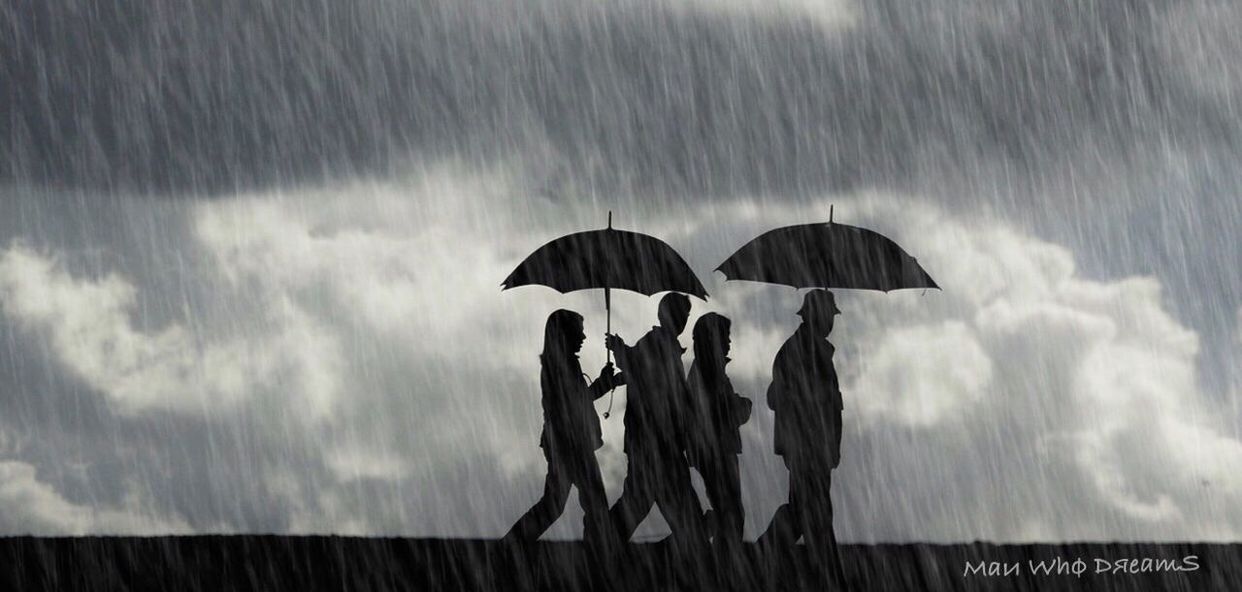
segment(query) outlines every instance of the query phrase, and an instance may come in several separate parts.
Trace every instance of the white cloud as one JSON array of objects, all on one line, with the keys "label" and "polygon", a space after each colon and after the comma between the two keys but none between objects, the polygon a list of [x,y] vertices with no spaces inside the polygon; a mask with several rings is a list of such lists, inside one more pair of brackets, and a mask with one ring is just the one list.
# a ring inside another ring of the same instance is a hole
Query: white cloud
[{"label": "white cloud", "polygon": [[230,409],[259,391],[297,384],[297,391],[305,396],[303,408],[316,417],[327,415],[336,387],[333,375],[334,346],[301,312],[286,301],[275,302],[269,311],[277,330],[256,340],[232,339],[210,344],[176,323],[154,333],[136,329],[131,316],[139,305],[137,289],[122,277],[113,274],[97,279],[74,277],[49,256],[16,243],[0,253],[0,304],[6,314],[47,339],[61,362],[83,380],[107,396],[120,412],[134,414],[150,410],[167,410],[195,415]]},{"label": "white cloud", "polygon": [[[969,220],[905,199],[868,194],[852,200],[836,199],[837,220],[885,230],[918,258],[944,288],[943,293],[839,294],[846,304],[836,335],[849,430],[838,490],[847,501],[840,509],[846,537],[858,540],[960,540],[1237,538],[1242,535],[1242,476],[1242,447],[1197,384],[1198,335],[1176,321],[1164,306],[1158,281],[1148,277],[1096,281],[1077,274],[1071,252],[989,219]],[[815,218],[771,207],[755,225],[763,228]],[[866,460],[849,454],[867,450]]]},{"label": "white cloud", "polygon": [[406,462],[395,456],[381,452],[341,449],[337,449],[329,452],[326,456],[326,462],[330,470],[342,481],[353,481],[369,479],[390,481],[395,480],[399,481],[407,477],[410,472],[410,468]]},{"label": "white cloud", "polygon": [[35,468],[27,463],[0,459],[0,530],[7,534],[56,535],[80,535],[103,532],[114,534],[173,534],[190,532],[189,526],[182,520],[152,516],[142,510],[140,500],[132,497],[126,508],[99,508],[76,504],[67,500],[51,486],[38,480]]},{"label": "white cloud", "polygon": [[[854,540],[900,540],[1235,539],[1242,534],[1242,481],[1223,466],[1242,466],[1242,445],[1219,412],[1219,403],[1200,389],[1195,367],[1200,338],[1169,314],[1159,282],[1147,276],[1098,281],[1078,273],[1073,253],[987,216],[959,216],[908,197],[866,194],[834,198],[837,221],[878,229],[897,240],[931,272],[945,291],[880,293],[836,292],[844,310],[834,335],[846,404],[846,451],[839,477],[834,476],[842,536]],[[752,421],[761,455],[769,450],[770,424],[762,403],[774,352],[793,329],[798,297],[785,288],[732,284],[715,286],[712,307],[734,318],[736,361],[730,368],[738,387],[759,394],[760,413]],[[685,229],[682,243],[722,243],[722,252],[769,228],[827,218],[829,200],[808,205],[717,204],[707,221]],[[743,468],[768,473],[758,479],[781,481],[784,473],[766,460],[743,456]],[[750,498],[750,517],[762,531],[770,499]]]},{"label": "white cloud", "polygon": [[[140,329],[133,319],[144,295],[124,277],[72,275],[53,258],[17,244],[0,255],[0,291],[4,312],[47,341],[56,358],[128,414],[168,409],[187,415],[221,406],[244,412],[212,420],[252,419],[258,435],[262,494],[290,531],[476,536],[499,533],[538,496],[545,468],[537,444],[540,420],[537,363],[543,320],[555,307],[577,309],[588,317],[583,369],[593,373],[603,361],[598,334],[604,324],[599,293],[565,295],[534,287],[501,292],[498,283],[523,256],[554,235],[599,225],[605,205],[564,206],[514,194],[505,174],[478,174],[447,168],[398,184],[361,184],[296,195],[260,194],[196,204],[190,210],[194,242],[225,295],[240,294],[224,312],[155,330]],[[1090,279],[1077,272],[1073,253],[991,219],[955,216],[908,198],[864,195],[836,200],[836,220],[876,228],[898,240],[933,273],[944,292],[838,293],[844,313],[834,335],[846,398],[847,448],[835,486],[841,537],[850,540],[956,540],[1236,538],[1242,531],[1241,445],[1195,382],[1199,337],[1169,314],[1158,282],[1150,278]],[[798,294],[791,289],[731,282],[703,274],[713,298],[694,313],[717,310],[734,319],[733,381],[756,405],[745,455],[749,531],[762,530],[779,500],[785,475],[770,451],[770,417],[763,400],[772,357],[795,325]],[[626,227],[653,232],[689,254],[696,270],[709,269],[739,244],[764,229],[826,215],[827,203],[797,206],[718,203],[691,224],[627,213]],[[9,497],[30,499],[37,516],[65,515],[68,522],[38,528],[106,531],[112,523],[85,516],[23,471],[11,469]],[[618,293],[614,297],[613,330],[637,337],[653,323],[656,299]],[[622,392],[604,429],[606,446],[599,455],[612,496],[623,478]],[[285,451],[307,455],[282,465]],[[267,525],[228,524],[243,531]],[[439,507],[421,507],[435,493]]]},{"label": "white cloud", "polygon": [[[5,315],[25,326],[27,336],[48,341],[54,359],[100,393],[119,413],[136,418],[161,410],[211,422],[243,440],[260,486],[237,488],[281,500],[276,507],[260,502],[294,532],[436,531],[448,523],[473,533],[498,528],[483,514],[464,507],[448,519],[442,510],[420,526],[397,520],[419,500],[376,500],[376,491],[414,478],[450,483],[465,457],[493,460],[504,470],[488,477],[528,476],[544,468],[538,447],[538,356],[543,319],[555,306],[584,302],[535,287],[500,295],[499,284],[530,237],[514,229],[537,224],[556,209],[533,210],[522,216],[488,210],[498,191],[508,191],[503,175],[469,175],[448,166],[398,184],[359,185],[306,194],[259,194],[197,204],[188,208],[194,255],[206,258],[194,266],[214,292],[201,300],[223,300],[224,307],[186,311],[191,320],[155,330],[138,328],[143,298],[157,298],[117,274],[97,278],[71,273],[51,255],[16,244],[0,254],[0,297]],[[215,521],[224,530],[272,527],[235,522],[244,517],[234,514]],[[136,449],[133,467],[157,460]],[[417,497],[454,499],[452,492]],[[285,453],[297,466],[282,465]]]},{"label": "white cloud", "polygon": [[863,417],[883,421],[894,421],[913,426],[929,426],[951,421],[952,417],[960,415],[961,410],[977,403],[992,385],[993,363],[967,325],[960,321],[947,321],[939,324],[896,329],[886,332],[872,355],[858,362],[864,366],[860,376],[851,389],[851,404]]}]

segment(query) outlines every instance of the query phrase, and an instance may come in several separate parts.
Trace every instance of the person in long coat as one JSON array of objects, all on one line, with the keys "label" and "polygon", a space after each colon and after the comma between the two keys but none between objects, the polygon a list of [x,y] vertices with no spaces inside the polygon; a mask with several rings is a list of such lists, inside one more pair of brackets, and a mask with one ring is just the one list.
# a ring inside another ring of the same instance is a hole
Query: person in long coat
[{"label": "person in long coat", "polygon": [[540,441],[548,466],[543,496],[514,524],[505,538],[509,540],[534,541],[562,514],[571,486],[576,486],[584,513],[584,539],[589,543],[610,544],[615,539],[608,512],[608,505],[600,468],[594,452],[603,445],[600,426],[593,402],[625,381],[610,365],[605,365],[596,379],[588,384],[577,356],[585,340],[582,315],[563,309],[554,312],[547,318],[543,353],[541,357],[541,382],[544,425]]},{"label": "person in long coat", "polygon": [[768,405],[775,413],[775,453],[783,457],[790,474],[789,502],[779,508],[768,530],[761,538],[762,543],[791,543],[803,536],[817,565],[826,568],[833,579],[840,582],[843,577],[833,526],[833,512],[830,494],[831,472],[840,462],[843,401],[833,359],[835,348],[826,340],[834,327],[835,315],[840,313],[832,293],[824,290],[813,290],[806,295],[801,310],[802,323],[780,349],[774,361],[773,378],[767,393]]},{"label": "person in long coat", "polygon": [[727,555],[741,548],[744,525],[744,509],[742,505],[738,456],[743,451],[739,429],[751,416],[751,401],[735,392],[725,368],[729,361],[731,322],[723,315],[708,313],[698,319],[693,330],[693,348],[695,356],[688,377],[692,412],[687,423],[689,434],[688,457],[692,466],[698,470],[703,479],[707,495],[712,507],[710,525],[716,547]]}]

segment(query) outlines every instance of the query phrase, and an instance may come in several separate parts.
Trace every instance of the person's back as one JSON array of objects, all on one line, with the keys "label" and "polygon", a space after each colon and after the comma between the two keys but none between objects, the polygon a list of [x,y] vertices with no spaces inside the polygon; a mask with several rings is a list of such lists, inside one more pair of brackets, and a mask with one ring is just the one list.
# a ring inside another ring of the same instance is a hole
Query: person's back
[{"label": "person's back", "polygon": [[797,453],[831,452],[834,459],[839,457],[839,450],[828,450],[840,440],[837,431],[843,406],[838,377],[833,363],[834,347],[824,338],[803,325],[789,338],[778,352],[773,369],[773,380],[768,392],[768,404],[775,412],[775,452],[779,455]]}]

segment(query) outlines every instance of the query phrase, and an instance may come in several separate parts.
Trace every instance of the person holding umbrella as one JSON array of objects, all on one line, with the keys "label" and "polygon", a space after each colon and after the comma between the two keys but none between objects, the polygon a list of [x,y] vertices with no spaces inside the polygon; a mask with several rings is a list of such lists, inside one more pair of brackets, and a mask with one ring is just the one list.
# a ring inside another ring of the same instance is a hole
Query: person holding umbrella
[{"label": "person holding umbrella", "polygon": [[603,445],[599,421],[592,402],[625,382],[622,376],[616,375],[612,364],[606,364],[596,379],[588,384],[577,356],[585,340],[582,315],[561,308],[547,318],[543,352],[540,357],[544,426],[540,441],[548,466],[543,496],[514,524],[504,539],[512,541],[534,541],[553,524],[563,511],[571,486],[577,486],[581,505],[584,511],[584,540],[589,544],[611,545],[616,542],[608,515],[608,506],[601,472],[594,452]]},{"label": "person holding umbrella", "polygon": [[659,323],[631,347],[618,335],[608,335],[606,343],[627,378],[627,406],[625,416],[625,449],[628,469],[621,496],[611,508],[611,518],[621,540],[627,540],[656,503],[672,530],[672,539],[679,553],[706,542],[701,523],[702,510],[691,483],[689,468],[685,455],[687,439],[685,425],[689,396],[681,356],[684,351],[677,338],[685,328],[690,310],[690,301],[684,294],[672,293],[663,297],[659,305]]},{"label": "person holding umbrella", "polygon": [[[611,290],[621,289],[649,296],[666,291],[680,292],[706,300],[707,294],[702,284],[683,258],[671,247],[659,239],[648,235],[613,228],[611,211],[609,215],[607,228],[569,234],[550,241],[525,258],[502,283],[503,290],[532,285],[548,286],[564,294],[584,290],[603,289],[607,318],[606,335],[611,333]],[[605,420],[610,416],[611,398],[608,411],[604,415]],[[613,352],[608,350],[609,362]]]},{"label": "person holding umbrella", "polygon": [[[602,487],[582,487],[583,482],[594,483],[598,470],[592,455],[599,438],[598,421],[553,422],[549,417],[561,417],[561,411],[549,412],[549,401],[590,401],[623,382],[606,379],[611,368],[611,357],[614,352],[630,386],[626,428],[627,452],[636,434],[677,434],[678,424],[671,420],[669,402],[660,398],[674,395],[668,386],[668,372],[674,372],[683,387],[678,391],[677,408],[684,397],[684,379],[677,336],[684,329],[690,305],[685,293],[706,300],[708,295],[691,268],[672,247],[653,236],[613,228],[610,211],[607,228],[564,235],[543,245],[525,258],[502,283],[503,290],[539,284],[565,293],[602,288],[607,319],[608,364],[597,381],[589,387],[578,383],[577,358],[563,352],[577,352],[581,345],[581,319],[556,321],[556,327],[573,325],[570,329],[554,329],[550,318],[545,348],[544,393],[545,417],[554,432],[559,426],[572,426],[568,455],[559,456],[564,446],[557,439],[549,457],[549,489],[544,500],[524,516],[511,532],[516,538],[545,530],[544,522],[560,513],[568,472],[560,470],[564,463],[575,464],[581,492],[591,495],[588,525],[591,529],[602,530],[595,524]],[[632,349],[611,333],[611,292],[614,288],[649,295],[673,290],[661,303],[661,331],[654,330]],[[675,469],[686,467],[682,446],[675,449],[680,465],[666,447],[657,446],[659,453],[642,454],[649,448],[646,441],[629,452],[632,475],[662,476],[667,471],[634,471],[636,454],[645,461],[656,458],[667,458]],[[666,516],[670,522],[698,524],[697,501],[690,488],[688,470],[684,468],[687,499],[679,495]],[[553,367],[555,379],[549,381],[548,359],[573,360]],[[583,417],[590,405],[569,413],[574,419]],[[585,425],[594,429],[586,434],[572,431]],[[570,335],[568,346],[556,346],[565,340],[557,335]],[[695,511],[694,521],[680,518]],[[627,491],[636,490],[627,476]],[[625,530],[622,541],[633,531],[632,527]],[[658,409],[643,409],[648,401]],[[586,387],[589,393],[572,392]]]}]

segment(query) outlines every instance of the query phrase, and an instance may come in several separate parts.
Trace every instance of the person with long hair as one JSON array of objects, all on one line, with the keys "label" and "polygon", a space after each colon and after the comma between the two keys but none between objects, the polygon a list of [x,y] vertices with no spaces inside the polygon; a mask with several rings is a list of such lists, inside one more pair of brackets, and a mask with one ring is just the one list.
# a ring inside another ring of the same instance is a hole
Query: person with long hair
[{"label": "person with long hair", "polygon": [[548,317],[545,327],[544,347],[541,357],[541,382],[544,425],[540,443],[549,467],[543,495],[514,525],[506,536],[507,540],[533,541],[545,532],[563,512],[572,485],[578,488],[580,502],[584,512],[584,539],[589,543],[608,544],[614,540],[605,490],[595,451],[602,446],[601,430],[593,402],[617,386],[624,384],[624,378],[615,372],[611,364],[605,365],[596,379],[589,383],[581,368],[578,354],[585,340],[582,315],[562,308]]}]

